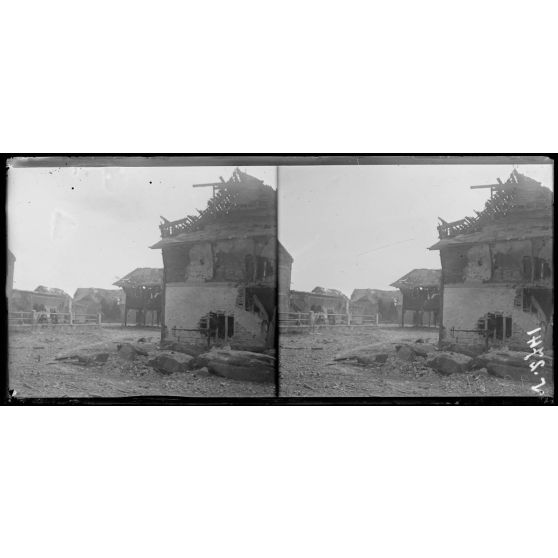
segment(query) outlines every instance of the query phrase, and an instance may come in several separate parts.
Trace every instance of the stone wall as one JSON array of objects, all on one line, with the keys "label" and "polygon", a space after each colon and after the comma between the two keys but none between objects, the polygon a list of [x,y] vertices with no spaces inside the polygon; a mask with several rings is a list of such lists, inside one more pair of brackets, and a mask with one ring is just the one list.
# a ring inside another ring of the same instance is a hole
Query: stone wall
[{"label": "stone wall", "polygon": [[[165,314],[166,337],[172,340],[173,336],[172,330],[174,326],[179,329],[198,329],[202,318],[211,312],[234,315],[234,333],[230,341],[231,346],[253,348],[258,347],[265,348],[267,325],[264,319],[255,313],[246,311],[242,304],[244,287],[238,287],[232,283],[171,283],[166,285]],[[176,331],[176,336],[187,342],[203,345],[207,343],[207,338],[200,333]]]},{"label": "stone wall", "polygon": [[539,327],[541,323],[537,314],[523,311],[522,306],[517,302],[522,290],[506,285],[480,285],[470,286],[457,286],[445,285],[443,292],[443,316],[444,340],[453,343],[472,345],[482,345],[485,341],[483,336],[476,333],[456,331],[452,336],[451,328],[458,330],[463,329],[471,330],[478,329],[478,322],[488,313],[500,313],[512,319],[512,331],[510,337],[502,340],[499,344],[510,344],[518,346],[526,346],[528,336],[526,332]]}]

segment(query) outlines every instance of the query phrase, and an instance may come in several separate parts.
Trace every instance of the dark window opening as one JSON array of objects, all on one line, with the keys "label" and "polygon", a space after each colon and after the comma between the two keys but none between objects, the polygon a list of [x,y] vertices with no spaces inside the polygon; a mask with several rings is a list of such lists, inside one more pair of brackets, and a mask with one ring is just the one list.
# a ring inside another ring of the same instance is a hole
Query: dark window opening
[{"label": "dark window opening", "polygon": [[530,281],[532,276],[532,261],[531,257],[527,256],[523,256],[523,278],[528,281]]},{"label": "dark window opening", "polygon": [[220,312],[210,312],[209,314],[200,318],[199,327],[203,334],[211,338],[220,339],[228,339],[234,335],[234,316],[225,314]]},{"label": "dark window opening", "polygon": [[270,277],[273,275],[273,266],[269,260],[264,257],[258,256],[256,259],[256,280],[260,281]]},{"label": "dark window opening", "polygon": [[246,280],[250,282],[254,280],[254,275],[255,269],[254,264],[254,260],[252,255],[246,255],[245,258],[245,266]]},{"label": "dark window opening", "polygon": [[489,339],[503,340],[506,338],[510,338],[512,334],[512,318],[498,313],[489,313],[485,315],[484,328]]}]

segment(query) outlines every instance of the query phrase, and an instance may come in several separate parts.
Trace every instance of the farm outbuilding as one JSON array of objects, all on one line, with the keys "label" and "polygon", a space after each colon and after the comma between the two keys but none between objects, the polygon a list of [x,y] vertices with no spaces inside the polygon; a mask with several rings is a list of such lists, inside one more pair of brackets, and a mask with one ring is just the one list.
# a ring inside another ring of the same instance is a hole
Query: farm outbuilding
[{"label": "farm outbuilding", "polygon": [[[438,324],[439,304],[439,298],[441,279],[441,270],[437,269],[414,269],[390,285],[399,289],[403,295],[401,311],[401,326],[404,327],[406,318],[412,317],[412,322],[414,326],[434,326]],[[410,312],[411,316],[405,314]]]},{"label": "farm outbuilding", "polygon": [[103,323],[114,322],[121,323],[124,310],[124,290],[118,289],[82,288],[78,288],[74,294],[72,305],[72,309],[76,314],[89,315],[94,315],[101,314]]},{"label": "farm outbuilding", "polygon": [[113,284],[121,287],[124,293],[124,307],[122,319],[125,326],[132,322],[136,325],[141,326],[161,326],[162,304],[163,278],[163,269],[159,268],[137,268]]}]

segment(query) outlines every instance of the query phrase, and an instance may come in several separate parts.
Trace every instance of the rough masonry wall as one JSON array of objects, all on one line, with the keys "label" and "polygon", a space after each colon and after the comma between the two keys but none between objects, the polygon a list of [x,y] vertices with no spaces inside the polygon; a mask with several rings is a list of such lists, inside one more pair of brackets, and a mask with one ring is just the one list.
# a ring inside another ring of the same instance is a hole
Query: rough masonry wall
[{"label": "rough masonry wall", "polygon": [[279,312],[284,313],[288,313],[290,309],[289,306],[289,302],[291,279],[291,264],[287,261],[282,261],[280,258],[279,269]]},{"label": "rough masonry wall", "polygon": [[185,272],[186,279],[188,282],[207,281],[213,279],[214,268],[213,261],[213,251],[211,243],[207,242],[204,242],[195,244],[188,249],[188,263]]},{"label": "rough masonry wall", "polygon": [[501,313],[512,318],[512,336],[502,343],[524,346],[528,337],[526,332],[536,328],[540,325],[536,314],[525,312],[514,304],[517,294],[516,289],[505,286],[492,285],[474,286],[469,287],[465,286],[454,287],[446,285],[443,292],[443,326],[445,330],[445,341],[456,342],[460,344],[484,344],[484,337],[475,333],[471,333],[456,331],[453,337],[450,328],[476,330],[478,322],[486,313]]},{"label": "rough masonry wall", "polygon": [[490,249],[488,244],[481,244],[479,245],[475,245],[467,250],[467,264],[464,269],[463,274],[463,279],[467,282],[469,281],[476,282],[490,281],[492,273],[491,254]]},{"label": "rough masonry wall", "polygon": [[[210,312],[223,312],[229,314],[234,314],[234,334],[231,340],[232,348],[253,348],[258,347],[265,348],[266,332],[266,324],[258,316],[239,307],[237,303],[239,292],[239,288],[233,285],[228,285],[209,283],[194,285],[176,283],[166,285],[165,310],[165,324],[167,328],[167,337],[172,338],[172,328],[191,329],[199,328],[200,319]],[[197,344],[203,345],[208,341],[201,334],[194,332],[185,332],[177,331],[176,333],[182,340]]]}]

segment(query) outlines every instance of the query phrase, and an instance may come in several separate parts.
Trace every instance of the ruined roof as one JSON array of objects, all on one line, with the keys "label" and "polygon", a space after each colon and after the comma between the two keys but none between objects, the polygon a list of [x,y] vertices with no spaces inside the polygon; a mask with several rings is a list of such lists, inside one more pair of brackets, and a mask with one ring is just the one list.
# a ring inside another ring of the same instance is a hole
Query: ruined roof
[{"label": "ruined roof", "polygon": [[429,250],[438,250],[448,246],[501,242],[516,240],[525,240],[533,238],[553,238],[553,232],[552,222],[538,219],[536,218],[519,221],[512,216],[491,224],[484,227],[479,231],[466,234],[459,234],[455,236],[442,239],[429,248]]},{"label": "ruined roof", "polygon": [[292,290],[289,292],[293,295],[316,296],[326,298],[333,298],[337,300],[341,299],[346,300],[350,300],[344,294],[339,291],[336,291],[340,294],[333,294],[315,293],[314,291],[310,292],[306,291],[296,291]]},{"label": "ruined roof", "polygon": [[374,303],[381,299],[392,298],[399,298],[401,295],[400,291],[397,290],[389,291],[374,289],[355,289],[351,296],[351,301],[356,302],[364,299]]},{"label": "ruined roof", "polygon": [[250,238],[260,236],[276,236],[277,230],[275,223],[266,222],[262,222],[242,223],[240,222],[221,225],[217,223],[209,225],[202,230],[182,233],[175,236],[164,238],[149,248],[156,249],[187,243],[208,241],[227,240],[239,238]]},{"label": "ruined roof", "polygon": [[71,298],[70,295],[61,289],[57,288],[50,288],[43,285],[39,285],[39,286],[35,288],[34,292],[36,293],[53,295],[62,296],[66,297]]},{"label": "ruined roof", "polygon": [[13,289],[12,292],[14,295],[19,294],[24,294],[37,295],[43,297],[47,297],[54,298],[59,300],[61,299],[72,298],[68,294],[64,293],[64,294],[48,292],[23,290],[24,289]]},{"label": "ruined roof", "polygon": [[390,285],[400,289],[410,289],[418,287],[436,287],[440,285],[441,277],[441,269],[414,269]]},{"label": "ruined roof", "polygon": [[119,289],[107,289],[95,288],[89,287],[91,288],[79,288],[75,291],[73,299],[74,299],[74,302],[78,302],[86,298],[98,302],[102,299],[119,299],[122,295],[122,291]]},{"label": "ruined roof", "polygon": [[137,268],[113,284],[120,287],[153,286],[162,285],[163,281],[163,268]]},{"label": "ruined roof", "polygon": [[282,262],[287,262],[288,264],[292,264],[294,260],[293,258],[283,245],[279,242],[278,243],[278,251],[280,258]]},{"label": "ruined roof", "polygon": [[347,299],[346,295],[345,295],[340,291],[336,289],[329,289],[318,286],[312,290],[312,294],[315,294],[323,296],[337,297],[341,297]]},{"label": "ruined roof", "polygon": [[[236,168],[227,182],[220,176],[220,182],[193,186],[209,186],[213,188],[214,196],[209,200],[206,208],[198,211],[198,215],[189,215],[182,219],[172,222],[162,217],[163,222],[160,226],[162,239],[180,236],[190,242],[186,235],[204,230],[210,224],[234,221],[235,217],[240,217],[245,220],[249,217],[264,216],[275,221],[274,217],[276,210],[276,192],[269,186],[264,184],[263,181]],[[154,245],[152,248],[161,246]]]},{"label": "ruined roof", "polygon": [[512,215],[516,220],[524,220],[530,214],[537,213],[540,218],[551,217],[553,202],[553,193],[539,182],[521,173],[514,169],[505,183],[498,179],[498,184],[483,186],[472,186],[472,188],[491,188],[491,198],[486,202],[485,207],[481,212],[475,211],[476,217],[466,217],[460,220],[449,223],[439,217],[438,233],[441,240],[466,234],[480,232],[486,225],[499,223]]}]

